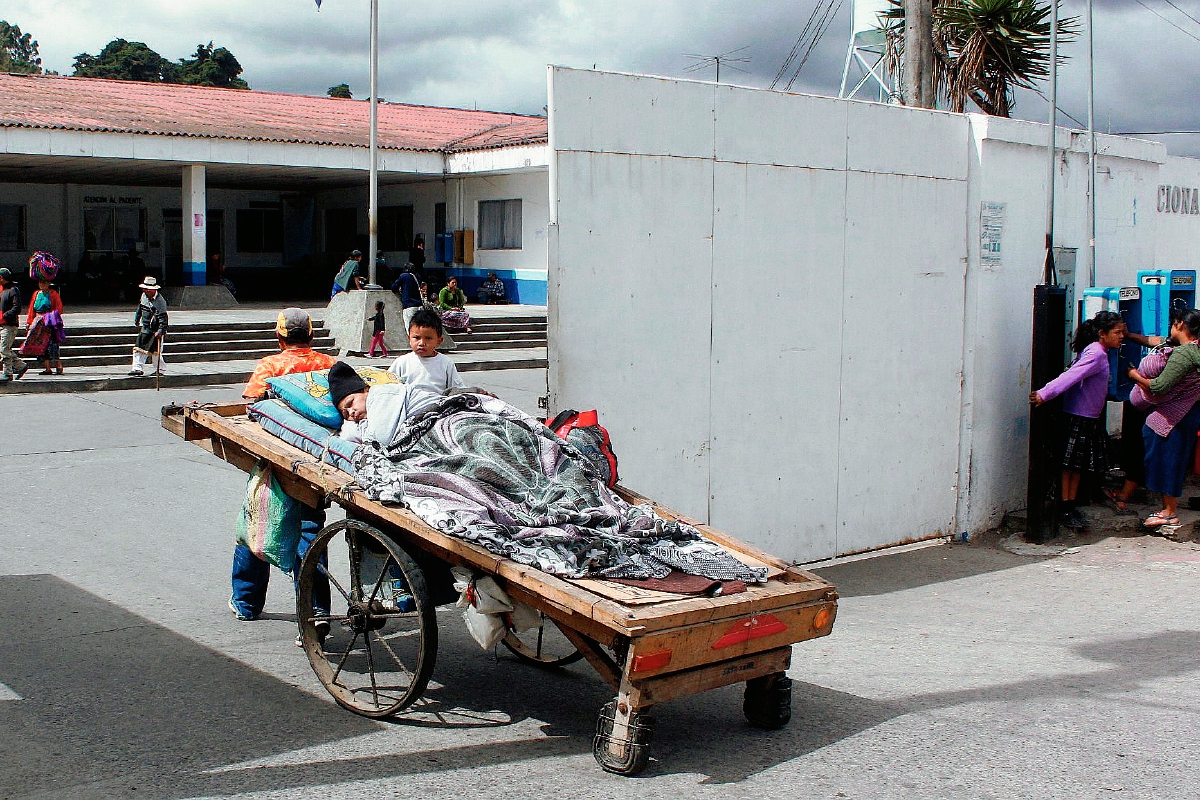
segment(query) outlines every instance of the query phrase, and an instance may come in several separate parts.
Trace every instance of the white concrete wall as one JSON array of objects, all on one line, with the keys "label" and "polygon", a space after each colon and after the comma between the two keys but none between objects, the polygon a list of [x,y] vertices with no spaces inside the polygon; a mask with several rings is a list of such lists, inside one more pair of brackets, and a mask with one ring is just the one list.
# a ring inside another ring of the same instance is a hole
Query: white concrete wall
[{"label": "white concrete wall", "polygon": [[[515,173],[475,175],[445,179],[432,179],[380,186],[380,205],[412,205],[414,209],[414,233],[425,234],[427,260],[432,265],[434,256],[434,205],[439,202],[447,203],[447,230],[477,229],[479,200],[522,199],[522,248],[518,250],[480,250],[476,241],[474,269],[527,270],[545,275],[548,207],[547,173],[544,168]],[[365,188],[323,192],[316,197],[317,224],[321,224],[320,212],[327,208],[359,207],[359,234],[367,235],[367,192]],[[385,252],[389,265],[402,265],[408,256],[406,252]]]},{"label": "white concrete wall", "polygon": [[[981,531],[1024,505],[1032,292],[1043,273],[1048,165],[1045,125],[636,76],[551,69],[550,379],[552,407],[598,407],[613,436],[626,484],[794,560],[809,560],[954,531]],[[1200,187],[1200,161],[1167,158],[1161,144],[1099,135],[1097,143],[1096,277],[1099,285],[1132,285],[1136,271],[1157,266],[1196,267],[1195,234],[1200,215],[1164,214],[1154,208],[1158,184]],[[1087,137],[1061,128],[1057,133],[1055,244],[1077,250],[1078,290],[1086,285],[1091,259],[1087,218]],[[984,203],[1004,205],[1000,260],[981,258],[981,213]]]},{"label": "white concrete wall", "polygon": [[[551,83],[552,198],[557,226],[551,257],[551,402],[555,409],[597,407],[614,438],[624,483],[790,559],[805,560],[876,547],[910,535],[949,533],[955,517],[963,288],[967,249],[965,225],[944,225],[967,204],[968,139],[966,118],[685,82],[555,69]],[[894,141],[929,141],[928,152],[895,146]]]},{"label": "white concrete wall", "polygon": [[[137,198],[141,202],[130,206],[146,209],[148,250],[141,255],[152,275],[160,272],[164,257],[164,209],[182,209],[182,188],[162,187],[64,184],[34,184],[0,183],[0,204],[27,205],[27,253],[0,253],[0,266],[26,269],[30,252],[41,248],[59,256],[70,271],[74,270],[84,248],[83,209],[97,205],[85,202],[86,197]],[[211,189],[207,193],[208,209],[222,211],[224,220],[224,250],[227,265],[234,268],[283,266],[280,254],[240,254],[236,252],[236,210],[249,207],[249,201],[279,201],[279,192]]]},{"label": "white concrete wall", "polygon": [[1142,214],[1155,220],[1159,234],[1156,238],[1155,268],[1187,269],[1200,270],[1200,215],[1171,211],[1170,207],[1160,209],[1157,186],[1189,188],[1195,193],[1200,187],[1200,159],[1167,157],[1151,190],[1149,200]]}]

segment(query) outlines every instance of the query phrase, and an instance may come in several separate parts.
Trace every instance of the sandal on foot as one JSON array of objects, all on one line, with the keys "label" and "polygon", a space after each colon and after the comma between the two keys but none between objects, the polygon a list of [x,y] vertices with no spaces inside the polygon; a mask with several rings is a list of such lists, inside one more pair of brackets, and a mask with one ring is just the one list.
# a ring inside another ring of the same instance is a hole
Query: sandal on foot
[{"label": "sandal on foot", "polygon": [[1179,521],[1178,516],[1168,515],[1161,511],[1149,515],[1143,523],[1144,526],[1150,528],[1157,528],[1168,525],[1178,525]]},{"label": "sandal on foot", "polygon": [[1127,510],[1127,501],[1121,498],[1119,492],[1109,489],[1105,489],[1104,494],[1109,504],[1118,512],[1123,512]]}]

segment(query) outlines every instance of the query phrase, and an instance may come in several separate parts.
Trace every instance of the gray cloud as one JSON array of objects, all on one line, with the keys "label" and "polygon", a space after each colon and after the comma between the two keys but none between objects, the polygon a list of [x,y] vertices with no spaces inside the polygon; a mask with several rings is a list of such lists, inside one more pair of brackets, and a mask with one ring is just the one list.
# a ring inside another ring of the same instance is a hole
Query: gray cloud
[{"label": "gray cloud", "polygon": [[[817,1],[684,0],[587,2],[583,0],[518,0],[502,4],[486,0],[448,0],[434,7],[384,2],[381,11],[381,96],[396,101],[540,113],[546,101],[544,66],[549,63],[711,80],[711,72],[688,73],[687,53],[714,54],[746,47],[739,55],[751,60],[722,70],[722,82],[768,87]],[[233,50],[243,65],[247,79],[255,89],[321,94],[334,83],[349,82],[359,98],[368,92],[368,0],[325,0],[320,14],[311,0],[207,0],[202,4],[167,3],[156,0],[8,0],[1,14],[36,37],[47,67],[69,73],[72,57],[81,51],[96,52],[114,37],[143,41],[169,58],[185,57],[200,42],[212,40]],[[1132,0],[1096,0],[1096,117],[1099,130],[1200,129],[1193,71],[1200,43]],[[796,83],[796,91],[836,94],[845,56],[852,0],[846,1]],[[1060,72],[1059,106],[1083,121],[1086,110],[1086,54],[1081,38],[1063,49],[1070,58]],[[1161,0],[1143,0],[1164,17],[1200,39],[1200,26]],[[1047,103],[1031,92],[1018,93],[1016,116],[1045,120]],[[1173,153],[1200,153],[1200,136],[1166,138]],[[1084,0],[1063,0],[1062,14],[1083,16]],[[1173,0],[1183,10],[1200,20],[1200,0]]]}]

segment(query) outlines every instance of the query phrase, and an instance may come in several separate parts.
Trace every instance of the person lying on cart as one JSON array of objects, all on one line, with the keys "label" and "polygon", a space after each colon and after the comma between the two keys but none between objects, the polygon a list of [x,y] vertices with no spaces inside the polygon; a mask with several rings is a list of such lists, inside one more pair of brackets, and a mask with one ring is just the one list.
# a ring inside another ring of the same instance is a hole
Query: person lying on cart
[{"label": "person lying on cart", "polygon": [[391,443],[394,434],[401,423],[432,406],[442,395],[422,384],[379,384],[372,388],[348,363],[339,361],[330,368],[328,378],[331,399],[345,421],[339,433],[339,437],[355,443],[374,442],[384,446]]},{"label": "person lying on cart", "polygon": [[[261,358],[243,392],[243,398],[252,403],[265,398],[268,389],[267,378],[326,369],[334,365],[337,359],[312,349],[313,329],[310,315],[301,308],[288,308],[279,313],[275,330],[280,353]],[[239,621],[250,621],[258,618],[264,608],[271,566],[255,555],[246,545],[239,543],[235,547],[232,569],[232,593],[228,606]],[[300,533],[296,551],[296,568],[293,574],[294,587],[300,564],[310,545],[325,524],[324,508],[314,508],[301,504]],[[330,589],[327,577],[319,571],[314,584],[314,612],[318,615],[328,615],[330,606]],[[328,622],[317,622],[318,632],[322,639],[329,629]],[[299,635],[296,644],[302,647]]]}]

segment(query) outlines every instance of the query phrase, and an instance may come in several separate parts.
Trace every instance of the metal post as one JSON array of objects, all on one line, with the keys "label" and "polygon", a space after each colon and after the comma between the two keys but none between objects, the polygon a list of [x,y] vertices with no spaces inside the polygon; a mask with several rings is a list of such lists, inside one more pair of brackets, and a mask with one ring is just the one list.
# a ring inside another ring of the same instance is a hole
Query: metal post
[{"label": "metal post", "polygon": [[367,257],[369,261],[368,277],[371,284],[377,284],[378,214],[377,121],[378,89],[378,0],[371,0],[370,9],[370,107],[369,157],[370,161],[369,182],[369,240]]},{"label": "metal post", "polygon": [[1087,117],[1089,148],[1088,220],[1089,238],[1089,262],[1088,287],[1096,286],[1097,267],[1096,262],[1096,152],[1094,118],[1094,46],[1093,23],[1093,1],[1087,0],[1086,12],[1088,63]]},{"label": "metal post", "polygon": [[1049,69],[1049,96],[1048,169],[1046,238],[1047,252],[1046,256],[1045,283],[1050,283],[1053,270],[1054,220],[1054,208],[1056,165],[1056,119],[1058,32],[1058,0],[1051,0],[1050,62]]}]

